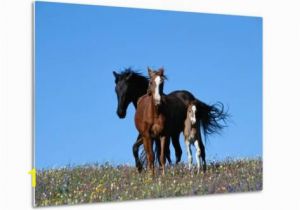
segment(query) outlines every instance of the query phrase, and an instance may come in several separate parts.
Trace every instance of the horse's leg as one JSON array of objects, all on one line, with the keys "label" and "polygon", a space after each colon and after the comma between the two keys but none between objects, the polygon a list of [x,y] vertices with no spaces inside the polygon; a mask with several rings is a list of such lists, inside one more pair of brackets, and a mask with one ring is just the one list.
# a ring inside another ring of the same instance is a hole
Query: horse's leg
[{"label": "horse's leg", "polygon": [[170,136],[166,137],[165,144],[165,157],[168,161],[170,165],[172,164],[170,150],[170,137],[168,137]]},{"label": "horse's leg", "polygon": [[189,166],[189,171],[192,167],[192,160],[191,145],[189,139],[186,138],[185,141],[187,153]]},{"label": "horse's leg", "polygon": [[[168,160],[169,164],[173,164],[172,163],[170,155],[170,137],[166,137],[165,148],[164,155],[165,153],[165,158]],[[155,148],[156,157],[160,167],[162,166],[160,158],[161,150],[161,144],[160,139],[155,139],[156,150]]]},{"label": "horse's leg", "polygon": [[154,139],[155,145],[155,152],[154,161],[156,158],[159,164],[159,166],[161,166],[160,157],[161,149],[160,140],[157,138]]},{"label": "horse's leg", "polygon": [[201,157],[203,164],[203,171],[206,172],[206,166],[207,168],[206,163],[206,158],[205,147],[202,140],[200,132],[199,133],[198,137],[199,141],[199,144],[201,153]]},{"label": "horse's leg", "polygon": [[175,150],[176,160],[176,164],[180,162],[181,161],[182,151],[179,140],[180,131],[179,133],[172,134],[172,143]]},{"label": "horse's leg", "polygon": [[[164,150],[165,158],[168,160],[169,164],[173,164],[172,163],[170,156],[170,137],[166,137]],[[161,143],[160,139],[155,139],[156,149],[156,156],[159,163],[160,168],[162,166],[160,157],[161,153]]]},{"label": "horse's leg", "polygon": [[143,141],[141,135],[139,134],[137,138],[135,143],[133,145],[133,153],[135,160],[136,166],[139,172],[141,172],[143,168],[142,164],[139,158],[139,153],[138,155],[140,145],[144,142]]},{"label": "horse's leg", "polygon": [[195,153],[197,164],[197,173],[201,172],[200,171],[200,160],[201,150],[199,145],[199,141],[197,138],[194,143],[194,144],[196,148],[196,155]]},{"label": "horse's leg", "polygon": [[145,135],[147,136],[143,136],[143,141],[144,147],[147,157],[147,162],[148,168],[152,173],[153,176],[154,174],[154,165],[153,152],[151,139],[149,135]]},{"label": "horse's leg", "polygon": [[160,138],[161,148],[160,160],[162,165],[162,174],[165,175],[165,157],[166,159],[165,154],[166,138],[167,137],[163,136]]}]

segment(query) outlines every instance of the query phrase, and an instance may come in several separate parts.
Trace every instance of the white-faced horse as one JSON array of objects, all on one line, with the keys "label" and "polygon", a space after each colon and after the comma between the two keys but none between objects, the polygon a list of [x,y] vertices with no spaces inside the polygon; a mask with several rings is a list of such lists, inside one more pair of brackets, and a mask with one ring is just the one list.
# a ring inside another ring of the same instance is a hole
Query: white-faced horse
[{"label": "white-faced horse", "polygon": [[196,115],[197,109],[197,101],[193,101],[189,103],[187,110],[186,118],[184,124],[184,131],[185,143],[187,151],[188,160],[189,164],[189,169],[193,168],[192,167],[192,157],[191,144],[195,145],[196,151],[197,169],[198,174],[200,170],[200,164],[201,166],[200,159],[201,151],[200,147],[200,143],[199,141],[201,140],[200,135],[200,123],[201,122],[197,121]]}]

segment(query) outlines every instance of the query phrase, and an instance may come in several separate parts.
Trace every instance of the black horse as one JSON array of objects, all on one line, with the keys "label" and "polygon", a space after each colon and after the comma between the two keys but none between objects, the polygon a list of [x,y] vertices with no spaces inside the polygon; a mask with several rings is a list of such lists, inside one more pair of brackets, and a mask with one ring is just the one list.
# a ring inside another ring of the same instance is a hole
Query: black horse
[{"label": "black horse", "polygon": [[[183,90],[178,91],[173,91],[166,96],[172,105],[170,110],[173,114],[172,126],[173,130],[170,134],[175,151],[176,163],[180,162],[182,153],[179,141],[180,134],[183,130],[187,107],[190,102],[196,100],[197,104],[197,122],[199,119],[205,138],[207,134],[218,133],[225,126],[228,115],[224,108],[223,104],[219,102],[219,103],[213,105],[209,105],[197,99],[190,92]],[[125,118],[127,109],[129,104],[132,103],[136,109],[138,99],[142,96],[147,93],[149,82],[148,78],[130,68],[128,68],[119,73],[113,71],[115,79],[115,89],[118,101],[117,114],[120,118]],[[139,147],[142,143],[140,136],[140,134],[133,146],[133,153],[138,170],[142,171],[142,164],[138,156]],[[205,148],[201,136],[200,137],[201,158],[203,163],[204,172],[206,169],[206,161]],[[167,139],[166,152],[166,157],[169,163],[171,163],[169,145],[171,140]],[[159,146],[157,146],[157,152],[159,155]]]}]

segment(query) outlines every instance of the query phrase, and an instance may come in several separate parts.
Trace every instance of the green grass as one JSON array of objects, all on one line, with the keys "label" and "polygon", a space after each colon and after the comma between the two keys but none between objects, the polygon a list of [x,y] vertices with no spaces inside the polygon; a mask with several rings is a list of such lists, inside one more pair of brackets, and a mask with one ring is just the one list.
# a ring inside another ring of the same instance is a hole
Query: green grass
[{"label": "green grass", "polygon": [[153,177],[148,173],[138,173],[135,167],[123,165],[114,167],[109,164],[94,164],[56,169],[41,170],[37,171],[37,184],[35,190],[35,200],[36,206],[41,206],[71,204],[98,202],[132,200],[152,198],[161,198],[178,196],[201,195],[220,193],[227,193],[253,191],[257,191],[262,190],[262,159],[257,159],[253,160],[229,160],[221,162],[211,162],[208,166],[207,173],[196,174],[196,170],[190,172],[185,164],[167,167],[166,176],[159,175],[161,172],[157,169],[155,177]]}]

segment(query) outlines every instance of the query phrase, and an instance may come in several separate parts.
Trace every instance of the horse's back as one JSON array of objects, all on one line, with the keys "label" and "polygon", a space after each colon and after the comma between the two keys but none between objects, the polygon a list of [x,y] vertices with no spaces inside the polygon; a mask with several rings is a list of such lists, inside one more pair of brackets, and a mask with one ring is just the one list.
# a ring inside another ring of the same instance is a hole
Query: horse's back
[{"label": "horse's back", "polygon": [[191,101],[192,101],[196,99],[194,95],[188,91],[184,90],[178,90],[174,91],[168,94],[168,96],[176,97],[179,100],[185,104],[186,107]]},{"label": "horse's back", "polygon": [[182,100],[178,99],[177,95],[171,94],[164,96],[165,105],[166,125],[166,129],[170,134],[174,134],[179,133],[182,131],[183,131],[184,122],[186,115],[186,106]]},{"label": "horse's back", "polygon": [[169,93],[168,96],[178,97],[177,98],[178,100],[185,104],[186,108],[185,106],[185,110],[191,101],[196,101],[197,111],[197,118],[198,120],[202,120],[207,117],[211,109],[211,106],[196,98],[193,94],[188,91],[184,90],[179,90]]}]

